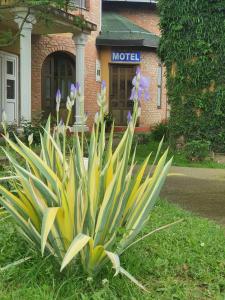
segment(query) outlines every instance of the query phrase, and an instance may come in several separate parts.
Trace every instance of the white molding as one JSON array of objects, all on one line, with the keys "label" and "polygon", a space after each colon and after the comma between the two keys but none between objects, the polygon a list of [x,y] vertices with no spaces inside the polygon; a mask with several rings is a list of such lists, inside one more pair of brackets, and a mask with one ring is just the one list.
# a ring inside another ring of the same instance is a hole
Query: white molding
[{"label": "white molding", "polygon": [[27,10],[24,8],[16,8],[14,11],[16,15],[15,16],[14,21],[18,24],[18,28],[22,26],[21,30],[20,39],[20,99],[21,115],[21,119],[27,121],[31,121],[31,94],[32,70],[31,53],[32,49],[31,42],[32,30],[33,26],[36,22],[35,16],[31,14],[28,16],[27,21],[23,24],[24,19],[27,15]]},{"label": "white molding", "polygon": [[23,28],[24,28],[32,30],[34,24],[35,26],[36,22],[36,19],[34,15],[32,14],[31,13],[28,17],[27,16],[27,12],[28,14],[28,10],[24,8],[16,7],[18,8],[14,8],[13,10],[15,14],[14,20],[18,25],[19,28],[22,24],[24,20],[27,17],[27,19],[27,22],[24,22]]},{"label": "white molding", "polygon": [[79,132],[81,126],[85,126],[84,117],[84,97],[85,73],[85,46],[87,42],[88,38],[87,34],[82,33],[80,34],[72,37],[75,43],[76,49],[76,80],[80,85],[80,90],[82,97],[81,95],[80,101],[76,101],[75,125],[74,126],[78,128]]},{"label": "white molding", "polygon": [[88,35],[84,33],[81,33],[81,34],[73,36],[73,40],[74,40],[76,46],[84,46],[84,48],[86,44],[88,39]]}]

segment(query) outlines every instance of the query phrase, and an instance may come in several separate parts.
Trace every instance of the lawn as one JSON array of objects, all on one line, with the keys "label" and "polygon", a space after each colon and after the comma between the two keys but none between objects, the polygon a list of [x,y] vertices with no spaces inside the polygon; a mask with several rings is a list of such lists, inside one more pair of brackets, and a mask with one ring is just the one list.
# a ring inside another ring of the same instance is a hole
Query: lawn
[{"label": "lawn", "polygon": [[132,248],[121,257],[122,265],[148,288],[149,293],[144,293],[126,279],[119,277],[113,278],[113,272],[109,266],[93,281],[87,280],[87,276],[81,272],[79,264],[75,264],[72,268],[60,274],[58,265],[52,261],[52,257],[40,259],[40,254],[30,248],[16,232],[13,224],[10,220],[0,221],[0,267],[24,257],[31,256],[32,259],[19,266],[0,272],[0,300],[13,299],[29,300],[76,299],[90,300],[107,299],[164,299],[188,300],[211,299],[215,300],[225,299],[225,229],[210,221],[202,219],[180,209],[173,205],[161,200],[152,214],[143,231],[143,235],[155,228],[179,219],[184,218],[183,222],[151,236]]},{"label": "lawn", "polygon": [[[220,168],[225,168],[225,164],[223,164],[216,162],[211,159],[208,159],[204,161],[198,162],[193,162],[188,160],[185,156],[184,151],[180,150],[181,151],[176,151],[172,150],[169,146],[167,142],[165,142],[162,148],[161,152],[165,151],[168,146],[169,148],[169,156],[174,156],[173,165],[174,166],[188,167],[207,168],[217,168],[222,169]],[[146,143],[143,143],[139,142],[137,148],[137,154],[136,158],[139,164],[140,163],[145,159],[147,155],[151,152],[153,153],[150,163],[152,163],[154,159],[154,154],[156,154],[158,148],[159,142],[155,141],[154,140],[150,138]]]},{"label": "lawn", "polygon": [[[169,147],[169,157],[174,156],[173,165],[176,166],[186,167],[209,168],[214,168],[225,169],[225,164],[220,163],[216,162],[211,159],[208,159],[204,161],[198,162],[192,162],[188,160],[185,156],[184,151],[172,150],[168,143],[169,142],[164,142],[162,149],[161,154]],[[150,134],[136,134],[134,140],[134,145],[137,144],[137,150],[136,159],[138,163],[142,163],[151,151],[152,153],[149,163],[153,163],[155,155],[157,152],[159,142],[154,140]],[[115,133],[115,146],[120,141],[122,136],[121,133]],[[36,152],[40,152],[40,146],[36,144],[33,148]],[[0,148],[0,158],[5,156],[4,151]],[[73,144],[73,138],[68,139],[68,143]],[[2,146],[5,144],[1,140],[0,146]],[[89,141],[89,135],[85,135],[87,136],[87,141]],[[0,165],[0,171],[2,169]]]}]

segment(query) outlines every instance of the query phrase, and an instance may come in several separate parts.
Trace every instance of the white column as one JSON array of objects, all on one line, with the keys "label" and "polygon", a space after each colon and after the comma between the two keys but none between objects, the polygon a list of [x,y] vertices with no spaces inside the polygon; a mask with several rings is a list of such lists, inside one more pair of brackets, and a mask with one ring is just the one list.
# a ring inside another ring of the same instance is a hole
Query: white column
[{"label": "white column", "polygon": [[[27,18],[27,11],[17,11],[16,14],[15,21],[21,29],[20,38],[20,95],[20,107],[21,117],[22,121],[31,121],[31,79],[32,75],[31,68],[31,42],[32,28],[36,21],[32,15]],[[26,17],[26,21],[24,21]]]},{"label": "white column", "polygon": [[79,101],[76,101],[76,108],[75,119],[74,130],[79,131],[86,130],[88,129],[85,123],[84,116],[84,96],[85,76],[85,46],[88,38],[88,34],[81,33],[80,35],[76,36],[73,37],[76,47],[76,80],[80,85],[80,89],[82,97],[81,97]]}]

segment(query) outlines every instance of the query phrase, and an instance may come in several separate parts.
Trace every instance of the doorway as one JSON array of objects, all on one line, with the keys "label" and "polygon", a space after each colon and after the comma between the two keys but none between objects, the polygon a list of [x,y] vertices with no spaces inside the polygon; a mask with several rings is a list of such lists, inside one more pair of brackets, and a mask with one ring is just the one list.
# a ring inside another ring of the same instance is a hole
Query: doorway
[{"label": "doorway", "polygon": [[55,52],[47,57],[43,65],[42,70],[42,110],[47,117],[50,113],[55,115],[56,103],[55,96],[58,89],[60,89],[62,97],[61,102],[61,109],[65,109],[66,107],[67,96],[69,96],[71,83],[75,83],[76,79],[75,78],[75,60],[71,55],[64,52]]},{"label": "doorway", "polygon": [[114,117],[116,126],[127,126],[127,117],[129,110],[132,114],[133,108],[133,103],[130,99],[132,87],[132,81],[135,75],[136,71],[136,65],[132,65],[110,64],[110,88],[109,105],[110,111]]},{"label": "doorway", "polygon": [[5,111],[7,118],[8,123],[13,124],[18,124],[18,57],[15,55],[1,51],[0,52],[0,121],[2,121],[2,112]]}]

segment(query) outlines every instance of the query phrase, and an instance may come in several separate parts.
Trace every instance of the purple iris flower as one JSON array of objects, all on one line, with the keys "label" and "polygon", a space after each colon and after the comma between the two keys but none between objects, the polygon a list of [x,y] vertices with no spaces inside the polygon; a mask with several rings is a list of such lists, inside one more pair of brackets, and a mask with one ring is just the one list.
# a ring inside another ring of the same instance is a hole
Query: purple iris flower
[{"label": "purple iris flower", "polygon": [[56,101],[58,104],[61,100],[61,93],[60,89],[58,89],[56,95]]},{"label": "purple iris flower", "polygon": [[72,82],[70,89],[71,93],[75,94],[76,92],[76,87]]},{"label": "purple iris flower", "polygon": [[136,75],[139,75],[141,72],[141,68],[138,66],[136,70]]},{"label": "purple iris flower", "polygon": [[76,97],[77,93],[77,91],[76,87],[72,82],[70,89],[70,96],[71,100],[73,100],[74,101]]},{"label": "purple iris flower", "polygon": [[76,84],[76,88],[79,92],[80,88],[80,83],[78,81]]},{"label": "purple iris flower", "polygon": [[106,89],[106,81],[104,80],[103,79],[101,87],[102,89]]},{"label": "purple iris flower", "polygon": [[129,124],[132,120],[132,115],[130,111],[128,111],[127,117],[127,121]]},{"label": "purple iris flower", "polygon": [[64,126],[64,122],[62,118],[61,119],[59,125],[60,126]]},{"label": "purple iris flower", "polygon": [[150,83],[149,78],[145,77],[141,75],[140,67],[138,67],[136,71],[136,75],[133,80],[132,83],[133,86],[131,94],[130,100],[140,100],[142,96],[144,96],[144,100],[147,101],[150,99],[149,90]]}]

